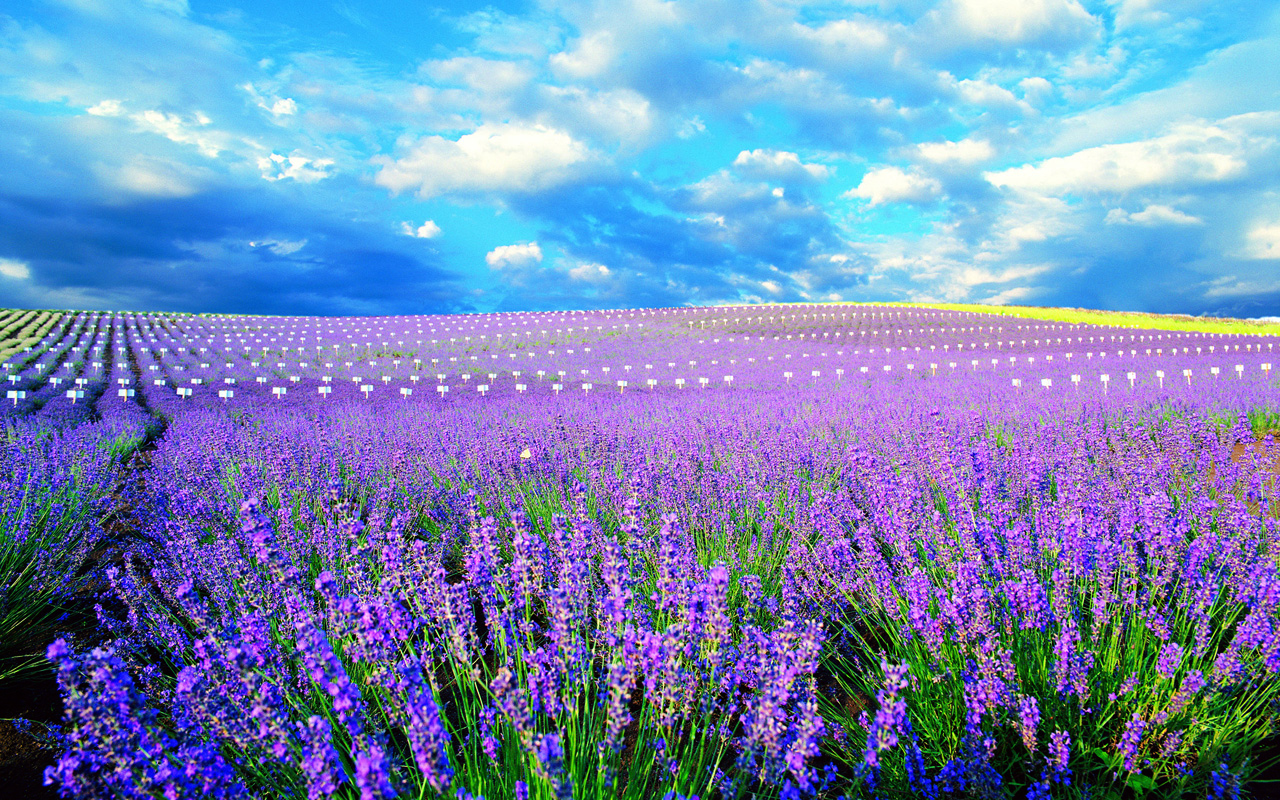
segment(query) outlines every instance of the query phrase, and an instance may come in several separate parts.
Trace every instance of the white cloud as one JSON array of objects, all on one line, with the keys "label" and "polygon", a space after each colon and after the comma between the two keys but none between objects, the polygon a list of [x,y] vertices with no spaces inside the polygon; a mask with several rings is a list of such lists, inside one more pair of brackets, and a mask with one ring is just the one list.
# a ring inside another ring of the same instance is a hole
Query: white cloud
[{"label": "white cloud", "polygon": [[549,62],[554,71],[564,77],[579,79],[590,78],[601,74],[611,66],[615,59],[617,50],[611,31],[596,31],[580,38],[572,50],[556,53],[550,57]]},{"label": "white cloud", "polygon": [[1071,206],[1060,198],[1028,195],[1020,195],[1001,205],[998,213],[990,226],[991,236],[981,241],[972,257],[973,261],[998,262],[1021,250],[1024,244],[1041,242],[1073,232],[1078,229],[1079,224]]},{"label": "white cloud", "polygon": [[1168,12],[1158,7],[1164,4],[1161,0],[1109,0],[1109,4],[1113,7],[1115,16],[1115,26],[1118,32],[1137,26],[1163,25],[1168,23],[1170,16]]},{"label": "white cloud", "polygon": [[1241,127],[1228,120],[1217,124],[1184,124],[1165,135],[1140,141],[1091,147],[1067,156],[1051,158],[1036,165],[1025,165],[983,175],[995,186],[1039,194],[1093,193],[1123,193],[1143,188],[1201,185],[1225,181],[1245,175],[1250,158],[1260,156],[1275,145],[1275,138],[1266,140],[1248,135]]},{"label": "white cloud", "polygon": [[266,248],[275,254],[281,256],[290,255],[302,249],[307,243],[308,239],[294,240],[267,239],[258,241],[249,241],[249,246],[253,248]]},{"label": "white cloud", "polygon": [[1139,225],[1151,227],[1166,225],[1194,225],[1203,224],[1203,220],[1166,205],[1151,204],[1141,211],[1130,213],[1118,208],[1111,209],[1107,214],[1105,220],[1106,224],[1116,224]]},{"label": "white cloud", "polygon": [[147,110],[129,117],[142,128],[159,134],[173,142],[195,146],[205,157],[216,158],[222,151],[232,149],[232,142],[227,134],[214,130],[202,130],[210,125],[211,119],[203,113],[198,111],[186,117],[157,110]]},{"label": "white cloud", "polygon": [[[157,134],[174,143],[195,147],[205,158],[226,161],[228,153],[235,160],[243,159],[258,165],[263,177],[269,180],[292,178],[301,182],[312,183],[329,176],[328,169],[334,163],[332,159],[315,159],[271,153],[256,139],[214,127],[212,117],[200,110],[182,114],[150,109],[131,113],[120,100],[106,98],[85,109],[90,117],[128,119],[137,131]],[[129,149],[138,153],[126,165],[113,167],[98,165],[92,168],[111,185],[137,193],[159,196],[188,196],[196,191],[194,182],[189,179],[191,169],[142,154],[144,149],[135,145]],[[249,92],[259,106],[277,116],[293,115],[298,110],[293,99],[273,99],[269,104],[250,83],[239,87]],[[169,163],[165,169],[154,166]]]},{"label": "white cloud", "polygon": [[431,239],[441,234],[441,230],[437,224],[432,220],[426,220],[422,225],[416,227],[408,222],[401,222],[402,231],[405,235],[423,239]]},{"label": "white cloud", "polygon": [[1119,76],[1125,68],[1129,55],[1125,48],[1117,44],[1099,52],[1084,50],[1075,54],[1061,69],[1061,76],[1069,80],[1089,82],[1110,82]]},{"label": "white cloud", "polygon": [[4,258],[0,258],[0,275],[17,280],[25,280],[30,278],[30,272],[29,265],[25,262],[14,259]]},{"label": "white cloud", "polygon": [[264,109],[276,117],[294,115],[297,111],[297,104],[292,98],[264,97],[252,83],[246,83],[240,87],[252,98],[258,107]]},{"label": "white cloud", "polygon": [[124,164],[116,166],[97,165],[92,169],[105,186],[133,194],[156,197],[187,197],[195,194],[199,189],[200,182],[194,170],[182,164],[162,159],[136,157]]},{"label": "white cloud", "polygon": [[409,148],[409,152],[398,160],[380,156],[372,161],[382,166],[374,182],[395,192],[413,189],[423,198],[449,193],[522,192],[544,189],[570,180],[594,159],[587,146],[563,131],[544,126],[506,123],[484,125],[454,141],[439,135],[421,138]]},{"label": "white cloud", "polygon": [[544,87],[545,95],[548,102],[544,110],[548,120],[562,120],[562,126],[597,140],[613,140],[637,143],[647,138],[653,126],[653,113],[648,99],[640,93],[627,89],[604,91],[591,91],[578,87]]},{"label": "white cloud", "polygon": [[1246,242],[1245,255],[1252,259],[1280,259],[1280,219],[1256,224],[1246,233]]},{"label": "white cloud", "polygon": [[1024,282],[1029,279],[1047,272],[1049,267],[1042,265],[1012,264],[998,269],[989,269],[974,265],[965,265],[958,267],[950,277],[953,283],[965,287],[973,287],[990,284],[1005,284],[1013,282]]},{"label": "white cloud", "polygon": [[1204,291],[1205,297],[1233,297],[1265,295],[1280,292],[1280,279],[1273,274],[1258,276],[1247,275],[1242,277],[1234,274],[1217,277],[1210,281]]},{"label": "white cloud", "polygon": [[96,116],[115,117],[122,116],[124,113],[123,105],[120,100],[108,99],[101,101],[86,109],[87,114]]},{"label": "white cloud", "polygon": [[742,150],[733,161],[733,168],[745,177],[763,180],[770,180],[794,182],[805,182],[826,179],[830,170],[824,165],[803,163],[797,154],[792,152],[764,149]]},{"label": "white cloud", "polygon": [[590,283],[602,283],[612,277],[612,273],[607,266],[597,263],[584,263],[568,269],[568,276],[574,280]]},{"label": "white cloud", "polygon": [[1015,287],[1003,290],[983,299],[978,300],[979,303],[985,305],[1006,305],[1024,301],[1037,293],[1038,289],[1034,287],[1023,286],[1021,287]]},{"label": "white cloud", "polygon": [[137,130],[158,134],[172,142],[195,147],[205,158],[216,159],[226,152],[242,154],[263,150],[260,144],[227,131],[212,127],[212,119],[202,111],[197,110],[188,114],[169,113],[153,109],[130,113],[121,100],[107,99],[86,108],[86,113],[94,117],[111,118],[126,118],[133,123]]},{"label": "white cloud", "polygon": [[700,116],[695,115],[682,121],[680,126],[676,132],[677,137],[681,139],[689,139],[706,132],[706,127],[705,123]]},{"label": "white cloud", "polygon": [[1038,106],[1051,96],[1053,92],[1053,85],[1043,77],[1034,76],[1020,80],[1018,85],[1023,91],[1023,101],[1032,106]]},{"label": "white cloud", "polygon": [[485,256],[486,263],[492,268],[519,267],[541,262],[543,258],[542,250],[536,241],[496,247]]},{"label": "white cloud", "polygon": [[[709,210],[713,216],[703,218],[715,222],[714,216],[727,211],[732,219],[736,219],[736,212],[760,207],[762,205],[773,205],[776,198],[768,184],[760,182],[746,182],[738,179],[727,170],[720,170],[693,184],[686,187],[691,193],[691,198],[696,207]],[[718,225],[724,225],[722,216]]]},{"label": "white cloud", "polygon": [[1013,2],[1006,0],[953,0],[942,8],[939,21],[952,29],[954,35],[972,40],[1014,45],[1045,41],[1078,40],[1096,30],[1099,23],[1075,0],[1020,0]]},{"label": "white cloud", "polygon": [[[1023,103],[1009,90],[1003,87],[985,80],[963,79],[953,83],[952,88],[964,102],[983,109],[1004,108],[1022,110],[1027,110]],[[955,80],[950,76],[944,76],[944,79]]]},{"label": "white cloud", "polygon": [[1056,152],[1069,152],[1100,143],[1140,139],[1188,119],[1232,120],[1242,129],[1250,116],[1257,118],[1267,115],[1253,113],[1259,108],[1275,108],[1274,86],[1268,81],[1242,79],[1242,76],[1280,75],[1280,35],[1273,35],[1235,44],[1206,54],[1203,62],[1188,70],[1184,80],[1122,99],[1119,103],[1106,103],[1064,118],[1050,147]]},{"label": "white cloud", "polygon": [[854,197],[867,200],[873,206],[894,202],[924,202],[937,197],[942,189],[937,181],[914,170],[908,172],[896,167],[882,167],[868,171],[857,187],[846,192],[842,197]]},{"label": "white cloud", "polygon": [[483,58],[476,56],[461,56],[444,60],[429,61],[421,67],[421,72],[438,82],[469,86],[484,93],[509,94],[525,88],[535,75],[527,64],[513,61]]},{"label": "white cloud", "polygon": [[888,49],[894,45],[893,39],[883,23],[866,18],[861,19],[838,19],[812,29],[798,23],[790,31],[796,33],[803,39],[817,43],[837,54],[847,57],[867,54]]},{"label": "white cloud", "polygon": [[295,154],[286,156],[273,152],[270,156],[259,158],[257,162],[263,178],[269,181],[292,179],[300,183],[314,183],[331,176],[330,169],[334,163],[332,159],[311,159]]},{"label": "white cloud", "polygon": [[1010,229],[1005,233],[1005,240],[1012,245],[1016,245],[1022,242],[1037,242],[1044,241],[1054,233],[1053,227],[1043,225],[1036,222],[1029,222]]},{"label": "white cloud", "polygon": [[919,155],[924,159],[933,163],[967,165],[990,159],[994,154],[994,149],[988,141],[979,139],[964,139],[957,141],[949,141],[922,143],[917,148]]}]

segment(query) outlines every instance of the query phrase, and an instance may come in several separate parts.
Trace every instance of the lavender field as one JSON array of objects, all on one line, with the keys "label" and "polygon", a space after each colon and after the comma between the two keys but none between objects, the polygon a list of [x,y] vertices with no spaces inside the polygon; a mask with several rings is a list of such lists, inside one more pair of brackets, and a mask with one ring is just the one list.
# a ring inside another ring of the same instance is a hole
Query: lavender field
[{"label": "lavender field", "polygon": [[1275,482],[1280,456],[1279,336],[1112,327],[926,308],[806,305],[366,318],[237,317],[83,312],[0,318],[0,331],[18,342],[4,359],[0,691],[55,674],[64,712],[57,724],[18,723],[19,731],[52,749],[44,783],[65,798],[278,798],[1097,798],[1266,796],[1280,694],[1280,519]]}]

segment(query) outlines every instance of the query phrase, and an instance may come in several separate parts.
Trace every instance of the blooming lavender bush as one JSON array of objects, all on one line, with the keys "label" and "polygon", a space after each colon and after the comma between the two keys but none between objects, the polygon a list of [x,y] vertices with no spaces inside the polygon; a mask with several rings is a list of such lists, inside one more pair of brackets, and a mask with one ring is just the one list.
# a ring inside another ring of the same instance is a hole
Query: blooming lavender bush
[{"label": "blooming lavender bush", "polygon": [[53,427],[42,420],[20,419],[7,422],[0,454],[0,474],[5,476],[0,506],[0,681],[28,674],[40,667],[42,644],[63,621],[76,595],[82,593],[89,581],[90,555],[104,542],[102,523],[110,513],[108,494],[115,487],[119,465],[144,439],[145,429],[127,424],[102,422],[70,428]]},{"label": "blooming lavender bush", "polygon": [[58,641],[49,648],[67,704],[62,757],[47,777],[68,797],[204,795],[294,797],[978,797],[1231,796],[1254,775],[1273,725],[1279,655],[1272,439],[1254,446],[1278,406],[1267,338],[1114,330],[946,312],[803,307],[357,320],[112,317],[96,415],[167,422],[131,513],[138,534],[103,578],[112,587],[94,644]]}]

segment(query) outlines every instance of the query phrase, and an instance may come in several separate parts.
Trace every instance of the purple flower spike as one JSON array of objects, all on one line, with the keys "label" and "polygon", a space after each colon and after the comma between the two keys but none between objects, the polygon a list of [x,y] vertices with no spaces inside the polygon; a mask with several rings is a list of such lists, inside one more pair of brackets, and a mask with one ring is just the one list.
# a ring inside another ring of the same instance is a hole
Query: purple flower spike
[{"label": "purple flower spike", "polygon": [[1118,746],[1117,752],[1124,756],[1124,766],[1126,770],[1133,771],[1135,758],[1142,740],[1143,735],[1148,723],[1140,717],[1139,712],[1134,712],[1132,718],[1126,723],[1124,732]]},{"label": "purple flower spike", "polygon": [[908,685],[907,677],[909,670],[908,664],[891,665],[883,661],[881,665],[885,678],[885,686],[876,694],[879,706],[868,734],[864,754],[864,763],[869,768],[876,771],[879,767],[878,754],[897,745],[899,734],[904,732],[907,721],[907,708],[905,699],[901,695]]}]

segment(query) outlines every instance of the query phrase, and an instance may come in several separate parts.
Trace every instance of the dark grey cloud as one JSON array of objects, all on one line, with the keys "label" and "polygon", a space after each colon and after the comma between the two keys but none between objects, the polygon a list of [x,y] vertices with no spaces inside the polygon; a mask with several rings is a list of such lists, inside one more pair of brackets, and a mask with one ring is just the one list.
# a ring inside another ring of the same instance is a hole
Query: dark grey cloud
[{"label": "dark grey cloud", "polygon": [[113,205],[0,192],[0,252],[29,264],[30,279],[1,286],[14,294],[3,305],[153,309],[239,313],[380,313],[391,308],[407,313],[437,313],[471,309],[457,274],[446,268],[439,253],[424,252],[421,244],[297,205],[296,198],[268,187],[253,191],[213,191],[186,198],[163,198]]}]

